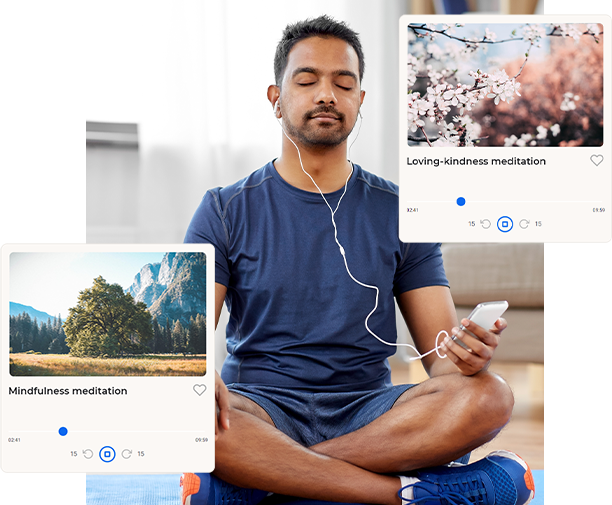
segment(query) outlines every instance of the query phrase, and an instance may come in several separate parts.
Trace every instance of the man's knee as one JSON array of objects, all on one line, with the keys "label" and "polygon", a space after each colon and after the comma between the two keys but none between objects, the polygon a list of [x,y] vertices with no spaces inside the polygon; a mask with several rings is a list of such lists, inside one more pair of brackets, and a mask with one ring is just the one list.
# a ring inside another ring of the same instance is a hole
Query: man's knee
[{"label": "man's knee", "polygon": [[506,382],[496,374],[487,371],[483,371],[473,376],[464,376],[458,373],[440,376],[425,382],[415,388],[414,392],[418,397],[422,394],[443,393],[448,402],[452,405],[453,415],[460,416],[471,425],[476,425],[490,432],[499,431],[510,419],[514,403],[514,399],[512,391]]},{"label": "man's knee", "polygon": [[466,397],[466,404],[474,417],[481,422],[490,423],[492,428],[500,429],[508,423],[511,417],[514,404],[514,397],[511,389],[507,383],[499,376],[490,372],[484,371],[470,377],[465,377],[466,387],[462,390]]}]

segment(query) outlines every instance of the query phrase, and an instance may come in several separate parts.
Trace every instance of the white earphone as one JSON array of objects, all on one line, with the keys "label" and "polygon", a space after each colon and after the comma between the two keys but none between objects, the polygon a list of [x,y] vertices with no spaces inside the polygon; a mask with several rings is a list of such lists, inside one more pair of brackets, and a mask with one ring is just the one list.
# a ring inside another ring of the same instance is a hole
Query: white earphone
[{"label": "white earphone", "polygon": [[[293,145],[297,151],[300,164],[302,170],[310,179],[319,192],[324,201],[331,213],[331,220],[334,230],[334,237],[344,261],[346,271],[351,279],[360,286],[371,289],[376,290],[376,299],[374,307],[367,316],[364,323],[367,331],[380,342],[386,345],[397,347],[404,346],[409,347],[416,352],[417,356],[408,358],[410,361],[423,358],[428,355],[434,352],[441,358],[446,358],[446,355],[442,355],[439,350],[441,347],[439,340],[442,335],[449,336],[445,330],[440,331],[436,337],[435,347],[422,355],[413,345],[406,343],[394,343],[388,342],[382,339],[371,330],[368,325],[368,320],[377,309],[379,296],[379,287],[363,283],[356,279],[352,274],[349,268],[346,256],[346,252],[338,239],[338,232],[335,220],[335,215],[347,190],[348,183],[355,169],[351,161],[351,170],[345,182],[344,190],[336,206],[334,211],[322,191],[316,183],[313,178],[304,168],[299,148],[295,142],[289,137],[279,119],[280,105],[280,98],[278,98],[274,106],[274,114],[285,136]],[[362,116],[359,108],[358,114],[362,121]],[[357,135],[358,136],[361,126],[361,121],[360,123]],[[350,145],[349,147],[349,159],[350,157]]]}]

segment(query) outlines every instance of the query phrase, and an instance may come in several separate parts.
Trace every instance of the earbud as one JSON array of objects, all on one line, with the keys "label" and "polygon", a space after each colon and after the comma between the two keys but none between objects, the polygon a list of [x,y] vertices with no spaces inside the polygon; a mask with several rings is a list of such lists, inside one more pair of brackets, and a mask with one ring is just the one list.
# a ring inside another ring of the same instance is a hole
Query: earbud
[{"label": "earbud", "polygon": [[280,111],[280,97],[276,102],[274,106],[274,115],[278,117],[278,115]]}]

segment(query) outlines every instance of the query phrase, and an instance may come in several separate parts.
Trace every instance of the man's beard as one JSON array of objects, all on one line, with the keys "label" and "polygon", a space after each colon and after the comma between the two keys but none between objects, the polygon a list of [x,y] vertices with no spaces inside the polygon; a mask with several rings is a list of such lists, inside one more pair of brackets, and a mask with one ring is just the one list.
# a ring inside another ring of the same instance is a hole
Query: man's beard
[{"label": "man's beard", "polygon": [[[302,127],[298,128],[283,117],[283,126],[289,136],[303,145],[310,147],[319,147],[324,148],[337,146],[345,142],[353,128],[347,128],[345,121],[345,115],[339,112],[332,107],[325,106],[321,106],[304,114],[302,118]],[[313,118],[316,114],[326,113],[335,115],[338,119],[332,123],[315,125]]]}]

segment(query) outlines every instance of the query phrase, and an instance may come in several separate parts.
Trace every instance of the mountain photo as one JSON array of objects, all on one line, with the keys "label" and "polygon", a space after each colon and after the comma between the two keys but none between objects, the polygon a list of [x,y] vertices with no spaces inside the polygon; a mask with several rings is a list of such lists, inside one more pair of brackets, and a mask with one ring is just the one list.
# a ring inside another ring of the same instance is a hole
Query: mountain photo
[{"label": "mountain photo", "polygon": [[[10,316],[10,375],[127,375],[146,376],[185,375],[202,376],[206,370],[206,255],[200,252],[118,253],[43,253],[11,253]],[[56,312],[66,318],[49,315]]]},{"label": "mountain photo", "polygon": [[17,303],[9,302],[9,312],[10,316],[17,316],[23,313],[27,314],[33,319],[35,318],[40,321],[45,321],[49,319],[53,319],[55,317],[45,312],[39,311],[32,307]]},{"label": "mountain photo", "polygon": [[127,290],[137,302],[144,302],[153,316],[157,318],[159,324],[165,324],[167,319],[178,320],[184,325],[189,324],[189,319],[200,314],[206,316],[206,259],[204,255],[191,253],[180,252],[178,253],[166,253],[160,263],[145,265],[135,277],[133,283]]}]

